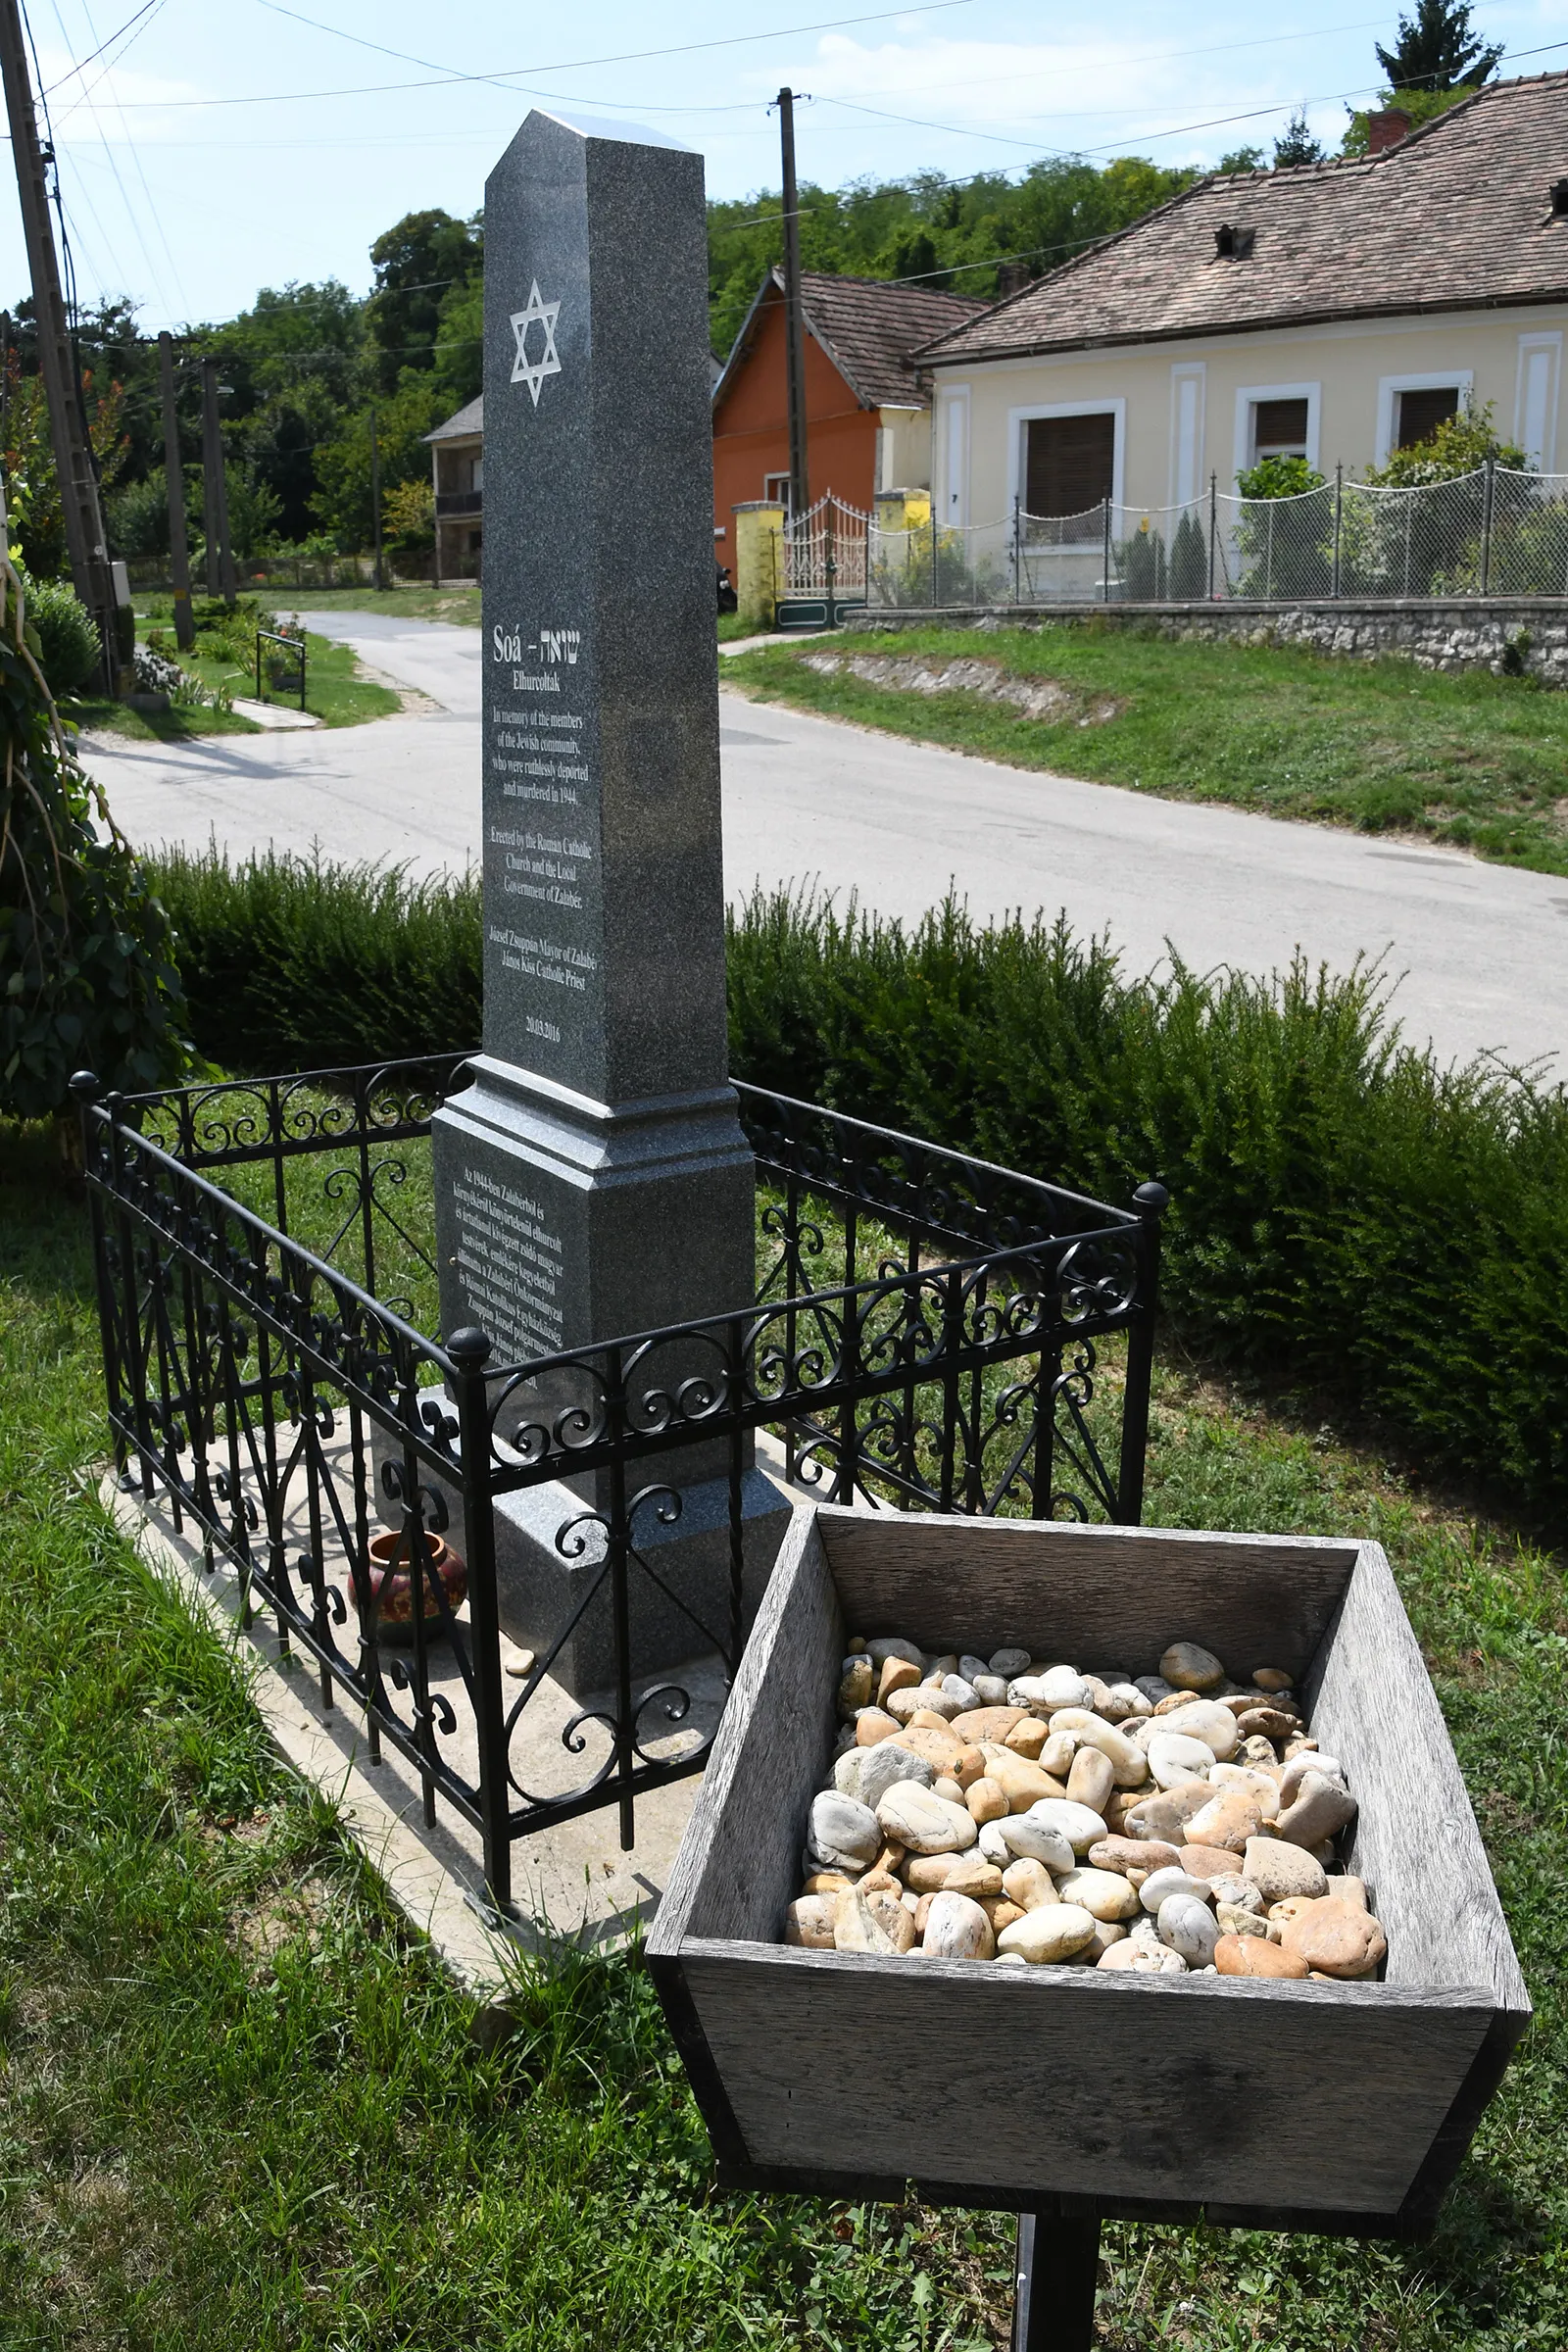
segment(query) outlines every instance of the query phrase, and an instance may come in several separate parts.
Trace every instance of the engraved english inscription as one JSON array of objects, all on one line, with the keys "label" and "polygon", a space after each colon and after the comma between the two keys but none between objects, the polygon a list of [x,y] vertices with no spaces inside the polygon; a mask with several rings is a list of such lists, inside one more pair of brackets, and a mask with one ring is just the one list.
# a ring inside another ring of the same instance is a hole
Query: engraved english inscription
[{"label": "engraved english inscription", "polygon": [[456,1230],[455,1262],[472,1313],[492,1339],[500,1359],[517,1359],[559,1351],[563,1344],[563,1238],[547,1228],[543,1204],[525,1191],[496,1178],[483,1168],[467,1163],[450,1187]]}]

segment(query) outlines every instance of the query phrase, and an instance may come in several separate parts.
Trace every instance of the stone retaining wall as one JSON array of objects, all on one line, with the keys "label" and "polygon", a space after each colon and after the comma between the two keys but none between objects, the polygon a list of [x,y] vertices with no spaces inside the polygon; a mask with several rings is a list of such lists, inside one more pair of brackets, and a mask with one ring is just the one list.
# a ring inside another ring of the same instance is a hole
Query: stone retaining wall
[{"label": "stone retaining wall", "polygon": [[1456,601],[1446,603],[1329,603],[1283,606],[1240,603],[1151,606],[1091,604],[1023,609],[874,612],[866,625],[897,630],[944,624],[991,629],[1073,620],[1172,638],[1192,638],[1258,645],[1298,645],[1337,656],[1367,659],[1386,654],[1407,658],[1422,667],[1456,671],[1484,666],[1495,673],[1530,674],[1554,687],[1568,687],[1568,602]]}]

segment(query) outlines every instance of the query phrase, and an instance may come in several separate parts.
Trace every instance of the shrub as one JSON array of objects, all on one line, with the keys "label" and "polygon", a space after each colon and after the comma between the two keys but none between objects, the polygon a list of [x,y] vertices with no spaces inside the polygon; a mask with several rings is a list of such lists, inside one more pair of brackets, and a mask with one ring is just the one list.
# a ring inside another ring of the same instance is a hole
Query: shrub
[{"label": "shrub", "polygon": [[1444,1467],[1510,1485],[1516,1497],[1545,1512],[1568,1502],[1568,1443],[1559,1406],[1568,1354],[1568,1096],[1476,1067],[1452,1074],[1397,1043],[1369,968],[1336,980],[1298,964],[1268,982],[1242,975],[1127,979],[1106,948],[1039,922],[978,930],[951,904],[912,931],[778,898],[754,901],[729,926],[731,1064],[734,1074],[918,1132],[1114,1200],[1151,1175],[1169,1185],[1165,1301],[1182,1326],[1222,1357],[1318,1387]]},{"label": "shrub", "polygon": [[[932,1138],[1113,1200],[1150,1176],[1170,1185],[1164,1298],[1181,1327],[1222,1359],[1314,1386],[1446,1469],[1509,1485],[1515,1500],[1546,1512],[1568,1503],[1568,1438],[1559,1409],[1568,1353],[1568,1097],[1487,1069],[1447,1072],[1400,1044],[1369,967],[1336,979],[1298,964],[1271,980],[1175,970],[1161,980],[1125,976],[1108,947],[1037,920],[978,929],[951,903],[911,930],[784,896],[758,897],[729,919],[730,1060],[736,1076]],[[178,856],[159,865],[201,1048],[238,1071],[315,1067],[465,1047],[480,1035],[482,921],[475,877],[410,884],[397,874],[269,858],[229,872],[218,858]]]},{"label": "shrub", "polygon": [[75,694],[90,680],[101,657],[99,635],[89,612],[68,584],[57,581],[37,581],[24,576],[26,617],[39,639],[39,662],[50,692],[58,698]]},{"label": "shrub", "polygon": [[0,793],[0,1114],[30,1119],[57,1113],[69,1106],[69,1077],[77,1067],[90,1066],[107,1086],[130,1092],[150,1088],[176,1076],[186,1056],[178,1033],[183,1009],[167,920],[141,866],[67,745],[41,672],[21,623],[21,583],[8,564],[0,564],[0,728],[6,751]]},{"label": "shrub", "polygon": [[478,1039],[480,1026],[482,927],[476,877],[410,881],[398,870],[344,867],[283,856],[255,857],[231,872],[220,856],[168,852],[158,860],[158,885],[173,925],[197,1048],[224,1067],[251,1072],[346,1064],[441,1051]]}]

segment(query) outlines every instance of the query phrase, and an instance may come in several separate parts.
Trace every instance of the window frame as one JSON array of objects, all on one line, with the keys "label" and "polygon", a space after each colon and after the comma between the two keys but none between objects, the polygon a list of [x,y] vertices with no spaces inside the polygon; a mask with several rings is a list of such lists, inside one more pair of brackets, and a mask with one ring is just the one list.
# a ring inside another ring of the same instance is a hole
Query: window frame
[{"label": "window frame", "polygon": [[[1118,508],[1125,506],[1126,416],[1127,401],[1122,397],[1032,405],[1008,410],[1008,519],[1020,509],[1027,472],[1028,426],[1036,421],[1108,414],[1113,419],[1113,435],[1111,507]],[[1050,552],[1065,556],[1081,553],[1081,547],[1075,544],[1051,551],[1043,549],[1031,551],[1036,556]]]},{"label": "window frame", "polygon": [[1315,470],[1319,469],[1321,439],[1321,381],[1250,384],[1239,387],[1236,394],[1234,480],[1258,462],[1255,455],[1255,407],[1264,402],[1304,399],[1307,404],[1306,464]]},{"label": "window frame", "polygon": [[[1526,451],[1527,458],[1544,473],[1555,469],[1558,414],[1561,395],[1561,360],[1563,337],[1560,329],[1520,333],[1518,347],[1514,442]],[[1530,448],[1528,405],[1532,362],[1543,357],[1546,360],[1546,388],[1544,402],[1544,431],[1539,452]]]},{"label": "window frame", "polygon": [[1379,379],[1374,465],[1380,468],[1388,463],[1396,445],[1396,396],[1405,391],[1427,391],[1456,388],[1459,414],[1468,413],[1473,406],[1474,368],[1452,368],[1441,370],[1384,376]]}]

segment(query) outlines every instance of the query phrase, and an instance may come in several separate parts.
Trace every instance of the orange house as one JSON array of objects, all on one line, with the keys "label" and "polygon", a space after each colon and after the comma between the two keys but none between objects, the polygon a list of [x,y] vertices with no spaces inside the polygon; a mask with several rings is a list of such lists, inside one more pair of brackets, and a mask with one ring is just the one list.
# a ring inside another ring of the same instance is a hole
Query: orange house
[{"label": "orange house", "polygon": [[[808,488],[813,501],[826,491],[866,512],[878,491],[930,486],[929,395],[906,355],[989,307],[980,301],[886,281],[803,272]],[[763,281],[713,392],[714,548],[720,563],[733,563],[735,507],[763,499],[788,504],[789,468],[785,321],[782,271],[774,269]]]}]

